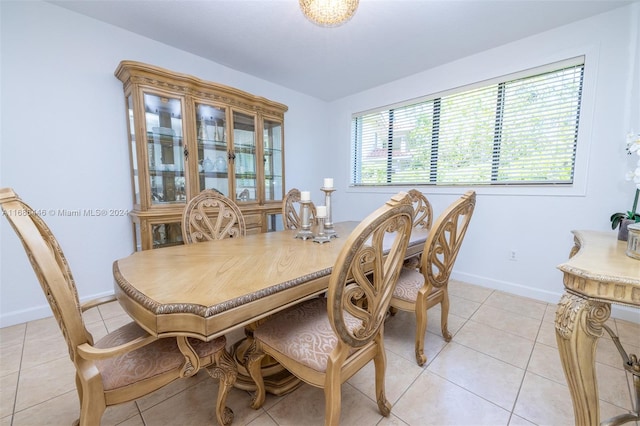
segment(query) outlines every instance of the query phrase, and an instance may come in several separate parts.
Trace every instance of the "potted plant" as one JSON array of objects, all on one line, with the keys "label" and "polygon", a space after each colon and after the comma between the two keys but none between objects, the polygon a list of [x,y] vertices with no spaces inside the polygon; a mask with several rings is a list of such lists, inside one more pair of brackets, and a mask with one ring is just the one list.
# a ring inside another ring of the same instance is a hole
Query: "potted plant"
[{"label": "potted plant", "polygon": [[[618,239],[626,242],[628,233],[627,228],[628,225],[633,223],[640,222],[640,213],[637,212],[638,201],[640,196],[640,158],[635,169],[626,173],[626,180],[631,181],[632,179],[636,187],[633,205],[631,210],[626,212],[618,212],[613,214],[610,218],[612,229],[619,228]],[[635,134],[632,132],[627,135],[626,148],[629,155],[635,153],[640,157],[640,134]]]}]

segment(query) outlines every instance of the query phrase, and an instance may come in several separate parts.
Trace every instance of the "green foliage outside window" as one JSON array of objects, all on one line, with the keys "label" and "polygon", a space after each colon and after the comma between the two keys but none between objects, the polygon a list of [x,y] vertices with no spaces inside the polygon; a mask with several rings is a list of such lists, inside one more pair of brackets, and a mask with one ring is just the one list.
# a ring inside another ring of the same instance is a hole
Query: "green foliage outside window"
[{"label": "green foliage outside window", "polygon": [[354,116],[352,141],[355,155],[352,173],[352,185],[424,184],[464,185],[473,184],[519,184],[572,183],[574,170],[584,66],[582,62],[517,79],[501,81],[443,96],[435,96],[424,101]]}]

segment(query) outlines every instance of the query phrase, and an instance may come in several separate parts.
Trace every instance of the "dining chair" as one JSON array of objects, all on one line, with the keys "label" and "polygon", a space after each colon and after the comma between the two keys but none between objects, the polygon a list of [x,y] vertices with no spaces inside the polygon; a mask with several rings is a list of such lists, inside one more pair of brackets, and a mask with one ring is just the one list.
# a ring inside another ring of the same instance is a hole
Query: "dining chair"
[{"label": "dining chair", "polygon": [[244,237],[246,233],[246,226],[243,214],[235,202],[218,191],[210,189],[205,189],[189,201],[185,208],[182,218],[182,229],[183,239],[186,244],[205,241],[218,240],[225,238]]},{"label": "dining chair", "polygon": [[400,271],[410,236],[413,210],[407,193],[398,193],[359,224],[347,238],[333,267],[329,280],[327,297],[310,299],[271,316],[254,329],[255,352],[248,355],[248,369],[257,386],[251,407],[259,409],[265,401],[265,388],[260,366],[265,353],[271,356],[302,381],[325,390],[325,425],[338,425],[341,411],[341,385],[373,359],[375,366],[376,401],[381,414],[388,416],[392,407],[385,395],[385,382],[386,360],[383,335],[384,322],[396,281]]},{"label": "dining chair", "polygon": [[427,361],[424,352],[424,342],[427,325],[427,309],[440,304],[441,308],[441,328],[444,339],[448,342],[452,337],[447,328],[449,307],[448,284],[449,278],[472,216],[475,206],[476,196],[475,191],[468,191],[454,202],[438,217],[430,231],[424,246],[419,269],[413,268],[403,268],[398,279],[391,302],[391,314],[394,315],[396,309],[415,313],[416,322],[415,354],[418,365],[422,366]]},{"label": "dining chair", "polygon": [[[418,228],[428,230],[430,230],[432,225],[433,215],[432,206],[424,194],[420,191],[416,189],[410,189],[408,193],[412,201],[414,209],[413,224],[413,228]],[[405,267],[414,268],[419,268],[421,255],[420,253],[405,260],[404,265]]]},{"label": "dining chair", "polygon": [[233,418],[233,412],[225,406],[226,396],[233,383],[233,372],[225,366],[229,361],[225,350],[226,338],[221,337],[209,342],[188,338],[181,344],[189,346],[189,356],[182,353],[176,338],[158,338],[149,334],[134,322],[130,322],[96,341],[86,327],[83,318],[83,312],[108,302],[116,301],[115,296],[104,297],[81,304],[76,286],[70,267],[58,242],[42,218],[10,188],[0,188],[0,206],[21,241],[55,318],[67,343],[69,355],[76,370],[75,381],[80,403],[80,416],[77,423],[82,426],[98,426],[106,407],[138,399],[157,390],[179,378],[193,376],[198,370],[194,365],[211,368],[214,376],[220,378],[216,415],[218,422],[224,425],[230,424]]},{"label": "dining chair", "polygon": [[[204,190],[188,203],[183,214],[182,226],[184,240],[186,244],[229,238],[246,237],[246,225],[242,214],[236,203],[218,191],[210,190]],[[250,344],[249,340],[244,339],[234,344],[233,355],[233,367],[234,377],[233,384],[240,389],[253,387],[250,381],[249,374],[244,365],[244,354]],[[263,361],[263,368],[271,371],[283,369],[273,360],[267,357]],[[245,334],[251,335],[254,325],[253,323],[245,326]]]},{"label": "dining chair", "polygon": [[[293,188],[287,192],[283,200],[282,209],[282,216],[284,229],[301,229],[302,223],[301,214],[301,206],[300,202],[301,198],[301,193],[299,189]],[[310,223],[312,226],[315,222],[316,214],[316,208],[313,202],[310,202],[309,208],[310,218]]]}]

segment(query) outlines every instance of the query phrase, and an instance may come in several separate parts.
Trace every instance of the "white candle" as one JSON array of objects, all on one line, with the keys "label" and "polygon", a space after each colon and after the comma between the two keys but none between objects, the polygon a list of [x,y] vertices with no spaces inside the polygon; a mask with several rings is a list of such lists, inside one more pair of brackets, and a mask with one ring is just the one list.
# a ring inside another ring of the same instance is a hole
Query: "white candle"
[{"label": "white candle", "polygon": [[310,201],[310,191],[301,191],[301,201]]},{"label": "white candle", "polygon": [[334,183],[333,182],[333,178],[324,178],[324,188],[333,188]]},{"label": "white candle", "polygon": [[318,218],[325,218],[327,214],[326,207],[327,206],[317,206],[316,209],[316,214]]}]

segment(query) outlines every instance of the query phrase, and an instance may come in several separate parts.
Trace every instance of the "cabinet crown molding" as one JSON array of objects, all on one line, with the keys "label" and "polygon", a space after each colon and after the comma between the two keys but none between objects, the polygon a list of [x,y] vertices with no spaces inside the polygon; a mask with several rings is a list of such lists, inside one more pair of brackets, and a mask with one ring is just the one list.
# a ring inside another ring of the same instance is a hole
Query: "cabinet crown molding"
[{"label": "cabinet crown molding", "polygon": [[225,85],[205,80],[191,75],[175,72],[161,67],[130,60],[122,60],[113,74],[125,85],[136,84],[164,88],[172,92],[178,92],[195,97],[214,101],[283,119],[284,113],[289,109],[286,105]]}]

